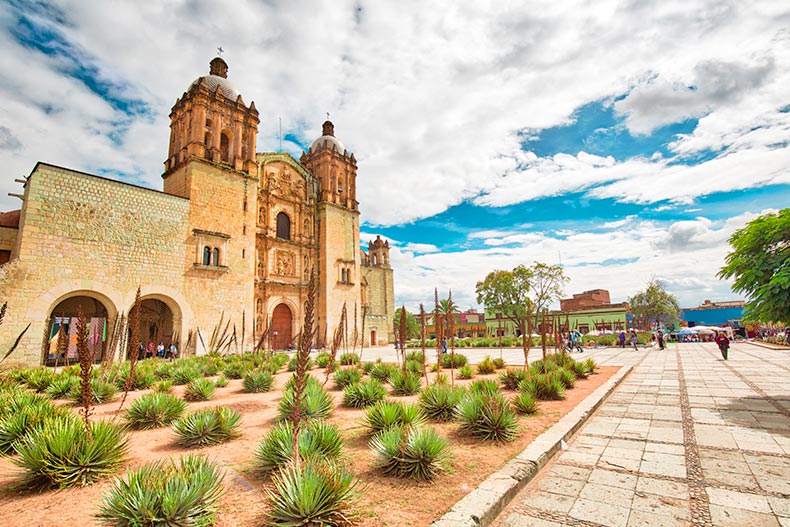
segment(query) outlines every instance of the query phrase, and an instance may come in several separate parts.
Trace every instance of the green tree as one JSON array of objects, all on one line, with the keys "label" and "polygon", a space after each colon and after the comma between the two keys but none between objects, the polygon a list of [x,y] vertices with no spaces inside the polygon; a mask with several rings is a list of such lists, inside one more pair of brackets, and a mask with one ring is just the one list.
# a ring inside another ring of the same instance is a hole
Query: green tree
[{"label": "green tree", "polygon": [[[406,311],[406,338],[409,339],[420,338],[420,334],[421,328],[420,324],[410,312]],[[397,334],[399,330],[402,310],[397,308],[395,311],[394,322],[395,334]]]},{"label": "green tree", "polygon": [[745,319],[754,321],[790,323],[790,208],[758,217],[736,232],[728,240],[733,249],[725,258],[726,265],[722,267],[718,274],[719,278],[729,279],[734,277],[733,291],[747,295],[749,299],[745,305]]},{"label": "green tree", "polygon": [[667,326],[674,326],[679,320],[679,305],[675,296],[667,292],[659,281],[654,278],[648,282],[646,289],[629,298],[630,308],[635,320],[635,326],[645,329],[649,329],[651,324],[658,323]]}]

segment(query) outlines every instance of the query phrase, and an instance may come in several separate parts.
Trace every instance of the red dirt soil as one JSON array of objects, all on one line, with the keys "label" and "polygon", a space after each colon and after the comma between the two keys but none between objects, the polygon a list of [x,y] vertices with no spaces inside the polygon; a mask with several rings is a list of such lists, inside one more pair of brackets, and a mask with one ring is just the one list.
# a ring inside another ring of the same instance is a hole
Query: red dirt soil
[{"label": "red dirt soil", "polygon": [[[617,371],[619,367],[600,367],[597,374],[577,382],[575,388],[567,391],[565,401],[539,402],[540,411],[535,415],[519,417],[520,431],[518,439],[512,443],[498,444],[469,439],[458,434],[456,423],[431,424],[443,435],[449,438],[454,457],[450,471],[429,484],[381,476],[371,468],[373,458],[367,445],[368,437],[361,423],[365,411],[341,407],[342,392],[335,389],[331,379],[327,384],[338,406],[330,420],[338,425],[345,437],[345,458],[360,479],[362,492],[357,505],[361,526],[414,527],[427,526],[504,463],[520,452],[537,436],[551,426]],[[291,374],[281,373],[276,376],[275,391],[261,394],[243,393],[240,380],[231,381],[227,387],[216,389],[215,400],[189,404],[189,411],[223,404],[242,413],[241,436],[227,443],[200,449],[187,449],[176,443],[177,435],[169,428],[130,432],[130,454],[121,476],[126,470],[156,459],[195,451],[205,454],[225,468],[226,495],[221,499],[217,527],[250,527],[264,525],[267,508],[266,490],[271,481],[256,474],[253,468],[255,451],[263,435],[274,423],[282,387]],[[109,489],[111,480],[104,480],[89,487],[20,494],[10,490],[20,471],[8,458],[0,458],[0,526],[5,527],[74,527],[100,524],[94,517],[103,493]],[[118,407],[119,400],[95,407],[92,419],[112,419]],[[150,391],[130,392],[124,407],[128,408],[131,401]],[[390,398],[403,401],[416,401],[418,396]],[[323,381],[323,369],[311,373]],[[498,373],[475,377],[498,379]],[[180,396],[184,387],[176,387],[174,393]],[[461,385],[472,381],[455,380]],[[508,397],[516,392],[503,391]]]}]

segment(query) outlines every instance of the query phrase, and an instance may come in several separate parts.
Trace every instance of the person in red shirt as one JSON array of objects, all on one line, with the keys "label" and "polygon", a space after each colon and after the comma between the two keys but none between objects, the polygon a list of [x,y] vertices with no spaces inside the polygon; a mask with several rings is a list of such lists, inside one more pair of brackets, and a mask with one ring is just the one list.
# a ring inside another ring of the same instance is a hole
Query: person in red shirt
[{"label": "person in red shirt", "polygon": [[718,332],[715,339],[718,345],[724,360],[728,360],[728,350],[730,341],[724,332]]}]

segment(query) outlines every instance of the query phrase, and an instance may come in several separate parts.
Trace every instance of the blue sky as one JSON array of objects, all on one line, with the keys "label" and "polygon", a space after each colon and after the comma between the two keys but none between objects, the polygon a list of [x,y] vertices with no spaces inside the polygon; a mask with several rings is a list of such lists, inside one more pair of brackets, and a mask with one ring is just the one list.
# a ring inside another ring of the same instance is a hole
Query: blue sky
[{"label": "blue sky", "polygon": [[[687,306],[737,297],[715,276],[727,252],[727,238],[752,218],[790,204],[790,7],[774,1],[754,2],[691,0],[680,3],[586,2],[503,2],[447,3],[346,1],[328,3],[239,0],[232,7],[210,0],[178,0],[168,3],[11,0],[0,7],[0,63],[5,73],[0,89],[0,153],[2,194],[21,191],[14,179],[27,174],[39,160],[160,189],[162,164],[166,156],[170,107],[222,46],[230,66],[229,79],[261,112],[257,151],[278,150],[282,120],[282,148],[296,156],[320,134],[320,125],[329,111],[338,136],[359,161],[358,185],[363,243],[379,235],[391,241],[397,303],[412,308],[432,302],[434,286],[445,296],[450,289],[462,307],[477,307],[473,287],[490,271],[538,261],[562,264],[569,279],[567,294],[605,287],[615,301],[624,300],[656,277]],[[2,197],[0,211],[19,207],[17,198]]]}]

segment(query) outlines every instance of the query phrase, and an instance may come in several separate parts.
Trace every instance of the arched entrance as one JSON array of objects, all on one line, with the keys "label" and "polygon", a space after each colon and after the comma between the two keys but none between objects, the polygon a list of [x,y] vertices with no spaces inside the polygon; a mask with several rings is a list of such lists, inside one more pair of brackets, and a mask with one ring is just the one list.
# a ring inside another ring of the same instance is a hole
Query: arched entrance
[{"label": "arched entrance", "polygon": [[[174,340],[173,321],[173,315],[171,309],[163,301],[153,298],[141,299],[141,310],[139,331],[140,333],[140,340],[146,350],[151,350],[155,355],[158,344],[162,343],[166,350]],[[129,350],[136,349],[136,346],[132,346],[130,342]],[[132,314],[129,315],[131,320]]]},{"label": "arched entrance", "polygon": [[292,337],[292,314],[290,308],[285,304],[278,304],[273,311],[270,340],[272,349],[287,349],[291,343]]},{"label": "arched entrance", "polygon": [[63,300],[54,307],[49,314],[49,321],[47,339],[45,346],[44,364],[49,366],[74,363],[79,361],[77,353],[77,318],[78,308],[82,308],[88,328],[88,349],[92,353],[95,362],[100,362],[106,345],[108,329],[108,311],[106,306],[98,299],[85,295],[78,295]]},{"label": "arched entrance", "polygon": [[375,329],[370,331],[370,345],[372,346],[376,346],[377,344],[377,333]]}]

